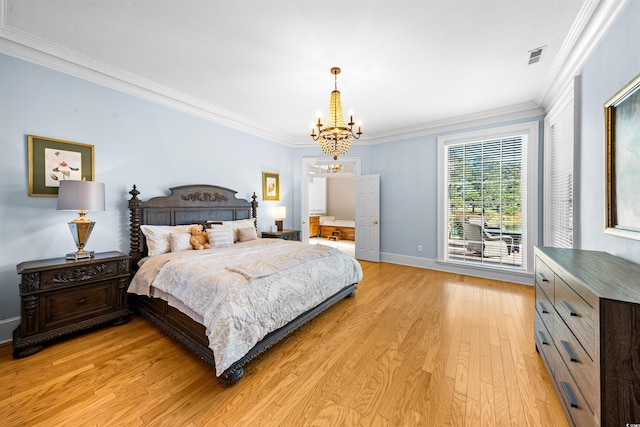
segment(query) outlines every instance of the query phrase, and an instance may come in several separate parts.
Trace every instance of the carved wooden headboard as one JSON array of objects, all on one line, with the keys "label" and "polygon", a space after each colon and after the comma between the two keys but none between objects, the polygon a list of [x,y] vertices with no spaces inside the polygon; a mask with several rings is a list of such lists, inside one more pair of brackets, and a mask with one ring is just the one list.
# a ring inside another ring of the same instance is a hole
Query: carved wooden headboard
[{"label": "carved wooden headboard", "polygon": [[170,188],[171,194],[167,196],[154,197],[144,202],[137,197],[140,193],[134,184],[133,189],[128,193],[133,196],[129,199],[130,219],[130,252],[133,266],[147,254],[140,225],[179,225],[201,223],[209,221],[227,221],[253,218],[255,223],[257,216],[257,197],[254,192],[251,202],[236,198],[236,191],[222,187],[210,185],[188,185]]}]

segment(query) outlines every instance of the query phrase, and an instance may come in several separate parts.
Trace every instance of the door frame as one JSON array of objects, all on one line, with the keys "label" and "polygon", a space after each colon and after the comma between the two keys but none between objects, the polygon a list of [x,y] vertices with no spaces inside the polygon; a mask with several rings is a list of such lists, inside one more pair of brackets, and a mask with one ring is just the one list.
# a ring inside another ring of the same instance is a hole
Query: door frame
[{"label": "door frame", "polygon": [[[301,242],[309,243],[309,228],[308,224],[309,212],[309,176],[320,177],[334,177],[343,176],[341,177],[352,176],[357,177],[361,175],[361,157],[347,157],[341,158],[337,161],[327,157],[317,158],[302,158],[301,179],[300,223],[301,235]],[[338,164],[348,164],[354,166],[354,172],[345,173],[309,174],[310,167],[317,166],[335,165]],[[353,197],[355,198],[355,193]]]}]

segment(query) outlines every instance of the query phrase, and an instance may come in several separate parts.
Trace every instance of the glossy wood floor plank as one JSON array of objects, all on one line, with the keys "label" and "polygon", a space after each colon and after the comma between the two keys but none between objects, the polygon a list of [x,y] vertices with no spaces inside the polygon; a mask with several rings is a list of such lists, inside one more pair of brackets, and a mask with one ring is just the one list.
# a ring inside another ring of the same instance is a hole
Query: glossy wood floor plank
[{"label": "glossy wood floor plank", "polygon": [[534,296],[532,287],[384,263],[362,263],[365,275],[354,298],[343,300],[245,368],[245,377],[231,388],[221,388],[214,376],[214,371],[139,316],[123,326],[101,328],[55,343],[34,355],[20,360],[11,358],[11,343],[0,345],[0,419],[4,426],[120,426],[171,425],[192,426],[294,426],[319,425],[372,426],[566,426],[565,416],[533,342],[533,319]]}]

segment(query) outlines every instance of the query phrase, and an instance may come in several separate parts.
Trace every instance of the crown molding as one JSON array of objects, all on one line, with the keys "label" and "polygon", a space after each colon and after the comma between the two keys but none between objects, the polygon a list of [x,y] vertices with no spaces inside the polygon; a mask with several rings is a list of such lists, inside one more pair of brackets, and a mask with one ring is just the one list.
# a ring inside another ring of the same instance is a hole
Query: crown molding
[{"label": "crown molding", "polygon": [[422,125],[374,138],[370,138],[366,142],[370,145],[385,143],[429,135],[438,134],[511,121],[537,117],[544,115],[544,110],[533,102],[529,102],[520,104],[488,110],[472,114],[454,117],[422,124]]},{"label": "crown molding", "polygon": [[545,80],[542,91],[536,98],[535,102],[547,110],[552,106],[561,95],[562,89],[572,82],[573,78],[579,74],[582,66],[628,2],[628,0],[587,0],[580,11],[555,60]]},{"label": "crown molding", "polygon": [[21,31],[6,25],[6,0],[0,0],[0,53],[4,54],[100,85],[114,90],[186,113],[233,129],[275,142],[290,145],[281,138],[258,126],[248,123],[246,119],[208,103],[100,61]]},{"label": "crown molding", "polygon": [[[0,52],[45,67],[142,99],[161,105],[267,140],[293,147],[316,146],[300,140],[288,140],[239,116],[203,101],[87,56],[15,29],[6,25],[7,0],[0,0]],[[367,138],[360,141],[361,145],[372,145],[508,121],[541,116],[554,103],[563,88],[577,73],[597,44],[629,0],[586,0],[546,78],[542,91],[532,102],[426,123],[414,127],[392,131],[377,137]]]}]

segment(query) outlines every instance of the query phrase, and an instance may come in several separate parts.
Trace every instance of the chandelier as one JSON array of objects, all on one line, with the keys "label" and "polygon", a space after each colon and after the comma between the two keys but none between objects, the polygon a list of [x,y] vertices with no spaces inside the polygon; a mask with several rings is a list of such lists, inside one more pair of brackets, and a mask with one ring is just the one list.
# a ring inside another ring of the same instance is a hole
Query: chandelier
[{"label": "chandelier", "polygon": [[[332,155],[334,160],[338,160],[338,155],[344,155],[349,151],[352,139],[359,139],[362,133],[360,123],[357,127],[357,132],[353,132],[354,123],[352,114],[350,117],[349,123],[345,125],[340,97],[340,93],[337,88],[337,76],[341,71],[339,67],[335,67],[330,70],[334,76],[335,82],[334,90],[331,93],[329,113],[326,125],[321,124],[321,117],[318,117],[317,122],[312,128],[311,135],[314,141],[318,141],[324,153]],[[316,126],[318,132],[316,133]]]}]

